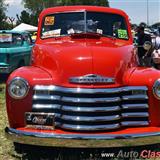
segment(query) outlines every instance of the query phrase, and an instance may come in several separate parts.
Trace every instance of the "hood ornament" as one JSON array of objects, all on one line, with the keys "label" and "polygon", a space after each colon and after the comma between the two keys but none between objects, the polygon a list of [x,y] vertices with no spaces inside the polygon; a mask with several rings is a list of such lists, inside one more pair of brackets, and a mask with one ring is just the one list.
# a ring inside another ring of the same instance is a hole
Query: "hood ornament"
[{"label": "hood ornament", "polygon": [[101,84],[99,83],[106,84],[115,83],[115,78],[107,77],[102,76],[94,74],[88,74],[83,76],[77,77],[71,77],[69,80],[70,83],[86,84]]}]

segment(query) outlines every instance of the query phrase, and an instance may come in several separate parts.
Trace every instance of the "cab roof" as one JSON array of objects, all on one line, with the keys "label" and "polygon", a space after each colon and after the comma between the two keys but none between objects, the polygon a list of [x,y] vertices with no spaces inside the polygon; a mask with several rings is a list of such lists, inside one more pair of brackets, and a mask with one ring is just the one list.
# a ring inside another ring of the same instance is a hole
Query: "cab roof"
[{"label": "cab roof", "polygon": [[123,11],[119,9],[109,8],[109,7],[93,6],[61,6],[59,7],[54,7],[46,9],[41,12],[40,17],[42,16],[42,17],[46,15],[60,12],[72,12],[76,11],[74,12],[81,11],[88,11],[103,12],[112,13],[121,15],[127,18],[128,18],[128,15]]}]

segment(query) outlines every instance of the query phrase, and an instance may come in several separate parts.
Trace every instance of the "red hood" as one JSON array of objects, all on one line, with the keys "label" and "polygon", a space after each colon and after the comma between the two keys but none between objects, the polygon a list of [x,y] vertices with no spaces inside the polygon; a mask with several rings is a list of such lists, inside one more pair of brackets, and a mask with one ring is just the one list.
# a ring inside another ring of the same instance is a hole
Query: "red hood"
[{"label": "red hood", "polygon": [[36,60],[34,65],[38,65],[48,71],[52,77],[55,85],[67,86],[70,85],[69,78],[72,77],[83,76],[89,74],[96,74],[102,76],[110,77],[116,79],[116,84],[121,84],[124,72],[127,69],[132,57],[132,46],[123,41],[118,41],[105,38],[95,39],[64,40],[50,40],[45,43],[41,44],[37,44],[35,47],[34,57]]}]

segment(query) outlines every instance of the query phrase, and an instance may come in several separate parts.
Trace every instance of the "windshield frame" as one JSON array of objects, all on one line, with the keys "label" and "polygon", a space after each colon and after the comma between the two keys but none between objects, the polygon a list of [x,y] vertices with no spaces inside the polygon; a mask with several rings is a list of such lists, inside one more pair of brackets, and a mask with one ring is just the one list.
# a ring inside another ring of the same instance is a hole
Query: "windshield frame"
[{"label": "windshield frame", "polygon": [[40,39],[43,40],[49,39],[52,38],[56,38],[54,39],[61,37],[71,36],[71,34],[69,34],[57,36],[43,38],[42,36],[43,28],[45,20],[46,17],[49,16],[57,14],[73,13],[84,13],[84,22],[85,20],[84,27],[84,32],[80,32],[84,34],[89,32],[87,32],[87,12],[97,13],[101,13],[120,16],[123,18],[125,27],[126,27],[127,34],[128,38],[127,39],[115,37],[114,36],[102,34],[102,37],[107,37],[111,38],[110,37],[121,40],[127,41],[131,40],[131,37],[129,33],[129,29],[128,24],[126,19],[127,18],[122,15],[117,13],[107,12],[95,11],[91,11],[83,9],[83,10],[72,11],[56,12],[48,14],[47,14],[44,16],[43,16],[41,24],[40,35]]}]

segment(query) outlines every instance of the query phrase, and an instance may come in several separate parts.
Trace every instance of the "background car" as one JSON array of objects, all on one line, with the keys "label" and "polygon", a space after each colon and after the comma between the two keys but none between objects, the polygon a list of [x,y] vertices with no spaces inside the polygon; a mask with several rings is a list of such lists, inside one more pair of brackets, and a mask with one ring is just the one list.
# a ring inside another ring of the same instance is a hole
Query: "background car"
[{"label": "background car", "polygon": [[0,73],[10,73],[14,70],[22,66],[29,65],[30,61],[31,49],[32,51],[33,44],[32,40],[28,32],[24,32],[10,31],[1,30],[0,33]]}]

